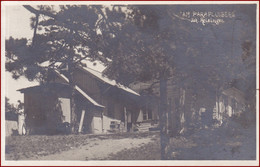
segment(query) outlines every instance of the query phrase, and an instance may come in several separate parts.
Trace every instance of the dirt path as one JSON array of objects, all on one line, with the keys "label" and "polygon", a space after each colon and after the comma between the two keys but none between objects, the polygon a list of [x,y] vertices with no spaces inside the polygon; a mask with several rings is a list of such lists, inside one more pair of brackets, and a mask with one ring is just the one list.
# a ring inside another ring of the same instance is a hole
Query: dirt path
[{"label": "dirt path", "polygon": [[149,136],[151,137],[141,138],[134,138],[114,139],[89,139],[88,144],[86,145],[81,146],[78,148],[73,148],[70,150],[44,156],[35,155],[34,157],[31,157],[28,159],[33,160],[98,160],[105,159],[111,154],[112,154],[128,149],[141,147],[141,146],[146,144],[152,141],[153,136]]}]

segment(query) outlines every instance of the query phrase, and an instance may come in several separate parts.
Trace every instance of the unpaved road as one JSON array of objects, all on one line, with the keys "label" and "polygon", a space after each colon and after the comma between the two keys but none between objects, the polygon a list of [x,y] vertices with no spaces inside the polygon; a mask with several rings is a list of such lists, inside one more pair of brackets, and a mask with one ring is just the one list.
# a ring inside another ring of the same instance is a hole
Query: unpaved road
[{"label": "unpaved road", "polygon": [[36,156],[29,159],[36,160],[87,160],[101,160],[107,158],[110,154],[119,152],[120,151],[127,149],[136,148],[148,143],[151,142],[151,138],[142,138],[132,139],[127,138],[125,139],[112,139],[100,140],[92,139],[90,140],[88,145],[85,145],[78,148],[74,148],[70,150],[59,153],[43,156]]},{"label": "unpaved road", "polygon": [[109,159],[110,156],[126,150],[133,149],[137,149],[150,143],[154,142],[155,139],[158,139],[158,133],[134,133],[132,134],[127,133],[123,134],[99,135],[84,135],[54,136],[43,136],[38,135],[32,136],[12,136],[7,138],[6,153],[6,160],[102,160]]},{"label": "unpaved road", "polygon": [[[158,133],[130,133],[116,134],[94,135],[65,135],[48,136],[44,135],[26,136],[12,136],[6,138],[6,160],[78,160],[82,161],[89,160],[160,160],[160,134]],[[194,132],[194,133],[182,136],[178,136],[170,139],[170,147],[168,148],[170,159],[179,160],[256,160],[256,129],[253,125],[245,128],[237,126],[214,128],[202,129]]]}]

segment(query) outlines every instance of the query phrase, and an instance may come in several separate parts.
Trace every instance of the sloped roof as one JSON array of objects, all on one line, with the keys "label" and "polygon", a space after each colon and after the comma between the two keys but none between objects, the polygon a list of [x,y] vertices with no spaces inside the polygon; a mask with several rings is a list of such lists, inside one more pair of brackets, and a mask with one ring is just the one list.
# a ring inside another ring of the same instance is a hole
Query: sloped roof
[{"label": "sloped roof", "polygon": [[44,61],[44,62],[37,64],[41,67],[45,67],[54,66],[58,67],[58,66],[62,65],[62,62],[55,62],[51,63],[48,59],[48,61]]},{"label": "sloped roof", "polygon": [[[60,91],[64,91],[69,89],[70,88],[68,84],[56,83],[51,83],[47,84],[41,85],[29,87],[17,90],[18,91],[22,92],[20,93],[34,92],[43,93],[45,91],[54,90],[58,92]],[[99,107],[104,108],[104,106],[98,103],[89,96],[82,90],[77,86],[75,87],[77,91],[77,92],[81,94],[84,97],[92,104],[95,106]],[[61,76],[67,83],[67,79],[64,75],[65,78],[64,78]]]},{"label": "sloped roof", "polygon": [[102,81],[112,86],[116,86],[116,87],[125,91],[129,93],[133,94],[137,96],[140,96],[140,94],[129,88],[116,82],[115,80],[112,80],[103,75],[101,72],[97,71],[87,67],[79,67],[82,69],[90,73]]},{"label": "sloped roof", "polygon": [[58,91],[56,92],[61,91],[68,90],[69,86],[68,84],[56,83],[49,83],[47,84],[38,85],[34,86],[25,88],[23,88],[16,91],[20,91],[22,93],[33,92],[44,93],[44,91],[53,90]]},{"label": "sloped roof", "polygon": [[[106,108],[104,106],[102,105],[101,105],[98,103],[93,99],[86,93],[80,88],[76,85],[75,84],[75,89],[89,101],[94,105],[98,107]],[[67,77],[59,72],[60,71],[55,70],[56,73],[68,83],[69,83],[69,81]]]},{"label": "sloped roof", "polygon": [[[112,86],[114,86],[129,93],[133,94],[137,96],[140,96],[140,94],[129,88],[116,82],[115,80],[112,80],[103,75],[101,71],[99,71],[86,67],[79,67],[79,68],[84,70],[88,72],[97,78],[106,83]],[[42,63],[41,62],[40,66],[45,67],[47,67],[51,65],[50,61],[47,61]],[[63,63],[58,62],[56,63],[51,64],[55,66],[59,66]],[[85,61],[82,60],[84,64],[88,65],[87,62],[87,60]],[[59,75],[63,75],[64,79],[67,77],[65,76],[57,71],[55,71],[59,73]],[[104,70],[105,67],[103,66],[100,68]],[[66,82],[68,82],[67,80]]]}]

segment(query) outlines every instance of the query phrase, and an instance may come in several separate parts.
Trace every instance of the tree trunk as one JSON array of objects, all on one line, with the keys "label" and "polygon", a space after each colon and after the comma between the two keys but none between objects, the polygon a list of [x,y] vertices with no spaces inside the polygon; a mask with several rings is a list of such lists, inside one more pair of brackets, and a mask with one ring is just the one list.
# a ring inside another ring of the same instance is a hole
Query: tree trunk
[{"label": "tree trunk", "polygon": [[172,137],[173,135],[173,119],[172,117],[173,113],[172,100],[170,97],[168,105],[168,118],[167,116],[168,124],[168,133],[169,137]]},{"label": "tree trunk", "polygon": [[69,57],[68,64],[68,73],[69,85],[71,89],[71,98],[70,96],[71,104],[71,131],[72,133],[76,133],[77,131],[76,124],[77,126],[76,110],[75,98],[76,94],[76,90],[74,81],[73,77],[73,73],[74,69],[72,66],[72,61]]},{"label": "tree trunk", "polygon": [[33,35],[32,44],[34,47],[36,38],[37,31],[39,20],[39,14],[36,14],[36,17],[34,30]]},{"label": "tree trunk", "polygon": [[179,95],[176,99],[175,97],[175,122],[174,124],[176,129],[175,130],[176,134],[175,132],[175,135],[178,135],[181,129],[181,120],[180,118],[181,114],[180,109],[181,111],[180,104],[180,92]]},{"label": "tree trunk", "polygon": [[[72,92],[71,93],[71,132],[73,133],[77,133],[77,127],[78,129],[77,122],[76,105],[75,101],[76,95],[76,90],[75,86],[76,86],[74,79],[74,75],[75,67],[73,63],[73,57],[69,55],[68,60],[67,58],[68,68],[68,72],[69,84]],[[73,49],[72,40],[71,43],[70,42],[69,47],[72,53],[73,53]],[[71,36],[73,35],[73,31],[70,29]]]},{"label": "tree trunk", "polygon": [[161,158],[162,160],[166,160],[167,158],[167,151],[166,149],[169,141],[169,137],[168,137],[166,124],[167,120],[166,116],[167,110],[167,80],[165,78],[161,78],[160,81],[160,101],[159,116],[160,134],[161,153]]},{"label": "tree trunk", "polygon": [[171,124],[171,128],[170,137],[174,137],[177,136],[178,132],[178,129],[177,122],[179,119],[178,120],[177,106],[178,106],[175,101],[176,101],[176,97],[175,96],[172,100],[172,103],[171,101],[170,106],[171,110],[170,108],[171,115],[170,113],[170,119],[169,117]]},{"label": "tree trunk", "polygon": [[186,129],[186,120],[185,105],[185,91],[182,87],[180,90],[180,125],[181,123],[180,128],[180,134],[182,134],[186,131],[185,127]]},{"label": "tree trunk", "polygon": [[71,131],[72,133],[76,133],[77,131],[77,124],[76,109],[75,98],[76,94],[75,85],[72,83],[70,83],[70,86],[72,90],[71,95]]}]

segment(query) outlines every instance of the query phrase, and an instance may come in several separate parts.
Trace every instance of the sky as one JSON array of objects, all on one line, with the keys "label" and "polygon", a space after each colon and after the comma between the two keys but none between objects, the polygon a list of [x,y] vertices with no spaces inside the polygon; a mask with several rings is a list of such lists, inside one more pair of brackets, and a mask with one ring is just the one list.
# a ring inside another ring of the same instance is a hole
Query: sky
[{"label": "sky", "polygon": [[[33,32],[30,26],[30,19],[33,15],[23,7],[21,6],[17,6],[11,5],[13,6],[5,6],[3,10],[4,15],[2,16],[4,20],[4,25],[5,34],[4,32],[5,38],[6,39],[7,39],[11,36],[14,38],[32,38],[33,34]],[[5,71],[5,96],[9,98],[10,99],[10,103],[14,104],[18,104],[17,100],[21,100],[23,103],[23,94],[16,90],[23,88],[31,86],[38,85],[38,82],[30,82],[24,77],[19,78],[18,80],[14,80],[11,75],[11,73]]]},{"label": "sky", "polygon": [[23,7],[19,5],[20,6],[15,6],[11,5],[13,6],[6,6],[5,9],[5,16],[4,14],[5,21],[5,25],[6,36],[4,37],[8,38],[11,36],[15,38],[24,38],[22,37],[30,38],[33,36],[33,32],[30,26],[30,17],[34,16],[33,15]]}]

